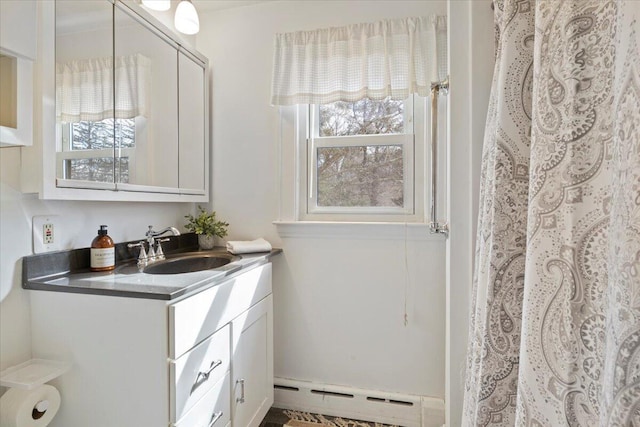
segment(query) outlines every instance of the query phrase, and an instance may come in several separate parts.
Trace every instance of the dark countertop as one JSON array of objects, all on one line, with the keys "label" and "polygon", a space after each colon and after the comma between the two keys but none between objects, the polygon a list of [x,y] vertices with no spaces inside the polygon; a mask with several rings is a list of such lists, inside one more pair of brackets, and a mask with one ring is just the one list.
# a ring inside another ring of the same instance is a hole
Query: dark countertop
[{"label": "dark countertop", "polygon": [[[197,290],[201,290],[216,285],[230,276],[250,267],[267,262],[270,258],[281,253],[282,249],[274,249],[269,252],[254,253],[237,255],[240,259],[235,260],[224,266],[215,269],[176,274],[150,274],[139,272],[136,266],[136,259],[122,249],[126,243],[116,245],[116,269],[109,272],[90,272],[88,262],[88,248],[27,256],[23,258],[23,288],[34,290],[79,293],[153,299],[171,300]],[[182,254],[197,251],[203,254],[229,254],[224,247],[217,247],[209,251],[199,251],[197,247],[192,245],[193,240],[188,235],[175,238],[167,244],[165,251],[167,258],[178,257]]]}]

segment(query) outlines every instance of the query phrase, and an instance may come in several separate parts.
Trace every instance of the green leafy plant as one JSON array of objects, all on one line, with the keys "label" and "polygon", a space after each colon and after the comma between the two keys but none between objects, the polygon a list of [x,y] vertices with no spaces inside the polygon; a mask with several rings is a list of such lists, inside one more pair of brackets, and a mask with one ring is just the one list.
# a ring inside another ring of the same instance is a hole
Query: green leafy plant
[{"label": "green leafy plant", "polygon": [[185,227],[188,231],[193,232],[198,235],[216,236],[222,238],[227,236],[227,227],[229,226],[228,222],[216,220],[216,211],[208,212],[200,206],[198,206],[199,213],[196,217],[190,214],[185,216],[188,221]]}]

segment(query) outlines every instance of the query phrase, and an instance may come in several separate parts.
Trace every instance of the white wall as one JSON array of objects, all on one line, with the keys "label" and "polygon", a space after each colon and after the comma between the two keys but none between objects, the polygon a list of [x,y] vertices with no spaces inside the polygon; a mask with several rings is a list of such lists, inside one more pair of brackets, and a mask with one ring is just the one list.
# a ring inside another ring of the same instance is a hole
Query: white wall
[{"label": "white wall", "polygon": [[470,292],[472,284],[474,255],[474,244],[478,204],[479,170],[487,106],[493,67],[493,36],[492,13],[489,0],[449,1],[450,39],[450,107],[449,180],[449,218],[451,230],[447,244],[447,248],[446,379],[445,406],[447,426],[460,426],[464,392],[464,380],[468,332]]},{"label": "white wall", "polygon": [[446,2],[426,1],[280,1],[226,10],[204,11],[200,14],[201,30],[196,39],[197,49],[209,57],[212,70],[213,203],[220,215],[230,220],[230,239],[263,237],[284,248],[284,254],[275,260],[274,277],[275,335],[275,375],[279,377],[402,393],[444,397],[445,252],[443,239],[430,240],[421,235],[398,236],[387,238],[316,235],[311,237],[280,237],[272,222],[279,219],[279,174],[278,109],[269,105],[273,37],[276,32],[305,30],[392,18],[446,13]]}]

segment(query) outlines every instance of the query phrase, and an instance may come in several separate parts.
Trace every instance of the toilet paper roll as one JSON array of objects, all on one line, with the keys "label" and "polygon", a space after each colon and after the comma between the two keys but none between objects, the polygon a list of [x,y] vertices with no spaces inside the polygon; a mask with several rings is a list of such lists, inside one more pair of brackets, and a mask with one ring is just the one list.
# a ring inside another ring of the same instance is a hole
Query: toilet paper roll
[{"label": "toilet paper roll", "polygon": [[31,390],[11,388],[0,398],[0,427],[45,427],[50,423],[56,414],[60,406],[61,397],[58,391],[55,387],[45,384]]}]

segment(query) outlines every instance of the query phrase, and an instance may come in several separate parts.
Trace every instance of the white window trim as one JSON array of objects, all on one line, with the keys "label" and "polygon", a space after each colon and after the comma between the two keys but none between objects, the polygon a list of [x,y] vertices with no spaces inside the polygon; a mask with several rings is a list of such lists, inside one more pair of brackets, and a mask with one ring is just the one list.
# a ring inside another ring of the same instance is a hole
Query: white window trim
[{"label": "white window trim", "polygon": [[[414,199],[414,134],[396,134],[394,135],[377,135],[363,136],[310,138],[307,147],[307,178],[308,186],[306,200],[306,209],[301,210],[301,219],[309,219],[318,218],[318,215],[329,215],[333,214],[337,217],[359,215],[411,215],[415,212]],[[314,167],[317,163],[317,149],[327,147],[362,146],[387,146],[392,145],[401,146],[403,150],[403,170],[404,174],[403,185],[404,207],[341,207],[335,206],[329,207],[317,206],[317,178]]]},{"label": "white window trim", "polygon": [[380,222],[349,222],[295,221],[273,221],[281,238],[299,238],[306,239],[311,238],[352,240],[350,239],[369,240],[410,241],[427,241],[442,242],[441,235],[430,233],[429,225],[424,223]]},{"label": "white window trim", "polygon": [[[285,129],[281,129],[281,150],[287,150],[292,147],[296,152],[295,179],[296,186],[295,211],[293,218],[283,217],[281,208],[281,219],[309,222],[318,221],[324,222],[405,223],[426,223],[426,196],[427,186],[426,163],[428,127],[428,99],[416,95],[409,98],[405,110],[406,118],[406,126],[409,130],[413,129],[413,133],[390,135],[384,135],[384,141],[376,141],[378,135],[343,137],[323,137],[316,140],[310,137],[315,132],[312,128],[314,121],[310,119],[312,114],[317,114],[317,108],[304,105],[289,107],[281,107],[281,119]],[[362,145],[388,145],[397,143],[405,149],[405,175],[413,180],[405,180],[405,208],[374,208],[370,207],[358,208],[315,207],[314,183],[311,174],[314,159],[310,158],[307,150],[315,151],[316,144],[321,141],[322,146],[343,145],[344,138],[356,138],[366,141]],[[291,170],[285,171],[281,169],[281,181],[291,175]],[[295,140],[284,140],[291,137],[290,130],[294,130]],[[289,129],[290,123],[296,129]]]},{"label": "white window trim", "polygon": [[[316,105],[309,105],[309,112],[310,119],[309,136],[307,140],[307,166],[308,198],[306,195],[306,210],[301,209],[301,220],[335,220],[350,221],[362,218],[366,221],[379,221],[382,215],[387,215],[391,221],[399,215],[412,215],[416,212],[414,200],[414,186],[415,182],[414,165],[415,140],[413,114],[414,99],[412,95],[404,103],[404,124],[405,132],[401,134],[361,135],[333,137],[319,137],[319,126],[320,108]],[[404,207],[323,207],[317,206],[317,177],[314,173],[317,162],[317,149],[325,147],[370,146],[374,145],[385,146],[395,145],[403,147],[403,189]]]}]

